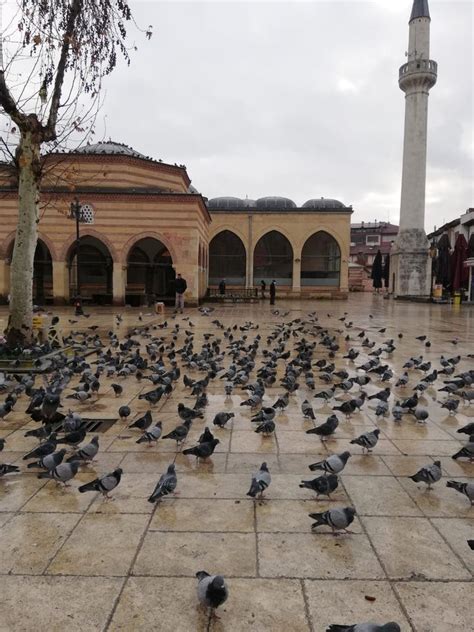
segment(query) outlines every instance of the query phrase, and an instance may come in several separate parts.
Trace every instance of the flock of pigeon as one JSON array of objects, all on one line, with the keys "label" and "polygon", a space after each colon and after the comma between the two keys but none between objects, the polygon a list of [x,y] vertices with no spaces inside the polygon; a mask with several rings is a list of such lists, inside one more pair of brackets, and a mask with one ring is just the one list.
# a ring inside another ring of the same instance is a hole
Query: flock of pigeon
[{"label": "flock of pigeon", "polygon": [[[122,319],[117,315],[114,329],[100,336],[95,325],[70,334],[64,343],[73,345],[77,351],[72,359],[60,352],[54,359],[49,374],[42,376],[42,385],[34,374],[3,374],[0,379],[0,391],[6,396],[0,407],[0,420],[20,406],[39,425],[24,435],[40,442],[23,457],[27,468],[39,469],[38,478],[52,479],[66,486],[76,476],[82,464],[94,461],[99,452],[99,436],[89,438],[80,411],[82,403],[98,398],[106,378],[117,397],[121,395],[127,379],[149,384],[138,397],[148,403],[149,409],[128,426],[137,431],[136,443],[152,446],[159,441],[176,441],[176,450],[196,458],[196,463],[211,458],[219,441],[209,427],[204,427],[196,445],[182,449],[192,425],[201,423],[208,401],[207,390],[210,383],[221,384],[228,403],[232,404],[232,394],[237,388],[248,395],[239,405],[250,409],[255,432],[267,438],[278,430],[278,418],[296,393],[306,393],[306,398],[301,405],[302,419],[316,420],[311,398],[317,407],[330,406],[333,412],[325,422],[306,431],[325,441],[355,414],[370,406],[377,419],[390,416],[395,424],[412,417],[417,424],[429,422],[429,411],[423,404],[426,390],[433,389],[446,395],[437,401],[451,416],[474,401],[474,370],[457,371],[461,356],[441,357],[436,368],[420,354],[405,360],[402,375],[395,375],[389,363],[397,347],[394,339],[381,340],[386,329],[369,326],[364,329],[355,327],[346,314],[338,322],[328,313],[329,326],[321,324],[315,311],[305,317],[287,320],[289,313],[275,310],[271,313],[279,320],[264,334],[255,323],[226,326],[217,319],[209,321],[198,349],[193,323],[186,317],[175,323],[145,324],[140,314],[139,325],[121,333]],[[351,456],[349,450],[310,464],[309,470],[321,473],[315,478],[301,481],[300,487],[329,498],[338,487],[342,473]],[[198,571],[198,601],[215,616],[215,610],[227,600],[230,591],[222,575]],[[177,407],[177,427],[163,435],[162,423],[152,421],[159,402],[169,399],[181,378],[195,401],[192,407],[180,402]],[[309,514],[313,528],[328,526],[334,535],[348,531],[356,515],[356,507],[346,506]],[[100,492],[107,499],[119,484],[124,473],[120,467],[78,487],[79,493]],[[147,501],[158,504],[165,497],[176,492],[178,481],[174,460],[159,479]],[[271,474],[265,461],[252,477],[247,495],[256,501],[264,502],[264,495],[271,485]],[[397,622],[383,624],[330,625],[328,632],[400,632]],[[442,477],[440,461],[425,466],[411,476],[412,481],[425,483],[430,490]],[[380,430],[376,427],[349,442],[368,455],[377,447]],[[474,460],[474,422],[458,430],[470,439],[452,458]],[[474,505],[474,482],[453,481],[446,486],[464,495]],[[238,412],[218,411],[213,420],[213,431],[217,434],[229,424]],[[0,467],[0,476],[21,473],[20,466],[3,463]],[[130,406],[119,406],[118,415],[123,421],[134,418]],[[284,391],[272,404],[268,400],[267,389],[278,386]],[[201,307],[199,318],[209,319],[213,308]],[[412,342],[429,348],[431,344],[423,335]],[[365,389],[369,384],[377,389],[370,396]],[[408,387],[406,398],[394,396]],[[0,452],[8,440],[0,439]],[[97,355],[85,355],[93,349]],[[474,549],[474,540],[467,543]]]}]

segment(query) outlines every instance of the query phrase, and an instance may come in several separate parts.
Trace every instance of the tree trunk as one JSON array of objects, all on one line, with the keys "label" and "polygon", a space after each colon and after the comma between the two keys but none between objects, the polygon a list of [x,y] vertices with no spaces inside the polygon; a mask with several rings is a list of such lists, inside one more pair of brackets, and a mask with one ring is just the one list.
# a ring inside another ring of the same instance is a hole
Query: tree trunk
[{"label": "tree trunk", "polygon": [[39,220],[40,162],[40,142],[37,134],[33,131],[23,131],[17,153],[18,171],[19,175],[18,184],[18,192],[19,214],[11,267],[10,288],[10,315],[7,330],[7,344],[10,348],[18,346],[28,346],[32,337],[32,305],[34,257],[37,243],[37,227]]}]

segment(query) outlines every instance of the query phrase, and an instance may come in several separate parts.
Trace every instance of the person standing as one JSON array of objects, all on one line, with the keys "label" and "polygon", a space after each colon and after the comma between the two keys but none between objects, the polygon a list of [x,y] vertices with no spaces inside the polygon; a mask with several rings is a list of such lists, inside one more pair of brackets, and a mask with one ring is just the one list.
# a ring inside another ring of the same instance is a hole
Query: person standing
[{"label": "person standing", "polygon": [[264,299],[265,297],[266,284],[264,280],[262,279],[260,283],[261,289],[261,298]]},{"label": "person standing", "polygon": [[224,280],[223,278],[219,284],[219,294],[223,296],[225,295],[226,291],[226,287],[225,278]]},{"label": "person standing", "polygon": [[270,304],[273,305],[275,304],[276,290],[276,283],[273,279],[269,287],[270,299]]},{"label": "person standing", "polygon": [[382,256],[380,249],[379,248],[373,262],[371,277],[373,281],[373,287],[375,292],[379,293],[382,286],[383,271]]},{"label": "person standing", "polygon": [[182,314],[184,310],[184,294],[187,288],[186,280],[182,278],[181,274],[177,274],[175,285],[176,300],[175,301],[175,312],[176,314],[179,310]]}]

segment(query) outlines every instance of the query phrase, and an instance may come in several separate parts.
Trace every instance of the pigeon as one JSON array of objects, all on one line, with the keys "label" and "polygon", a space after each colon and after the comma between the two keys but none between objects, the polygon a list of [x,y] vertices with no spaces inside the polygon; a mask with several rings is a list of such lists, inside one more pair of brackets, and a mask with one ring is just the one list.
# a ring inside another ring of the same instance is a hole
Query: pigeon
[{"label": "pigeon", "polygon": [[4,438],[0,438],[0,452],[3,451],[6,441]]},{"label": "pigeon", "polygon": [[356,407],[355,403],[351,400],[347,401],[343,401],[339,406],[334,406],[332,410],[339,411],[345,414],[348,419],[355,411]]},{"label": "pigeon", "polygon": [[187,436],[192,423],[190,419],[181,424],[176,427],[176,428],[166,435],[163,436],[163,439],[171,439],[176,441],[177,445],[181,443],[185,440]]},{"label": "pigeon", "polygon": [[266,421],[262,422],[264,423],[259,424],[255,430],[256,433],[260,433],[264,435],[264,436],[268,436],[272,434],[275,430],[275,425],[274,421],[270,420]]},{"label": "pigeon", "polygon": [[375,430],[361,434],[360,436],[350,441],[350,443],[358,445],[362,447],[363,453],[366,451],[367,453],[372,451],[372,450],[376,445],[379,439],[380,431],[379,429],[375,429]]},{"label": "pigeon", "polygon": [[148,410],[144,415],[140,417],[136,420],[130,425],[127,427],[132,428],[137,428],[143,431],[145,430],[151,425],[152,421],[152,416],[150,411]]},{"label": "pigeon", "polygon": [[191,409],[185,406],[181,402],[178,405],[178,414],[181,419],[185,422],[187,421],[191,421],[197,418],[203,418],[204,416],[201,410],[197,410]]},{"label": "pigeon", "polygon": [[8,464],[0,464],[0,477],[10,473],[16,473],[20,472],[20,471],[19,467],[14,465]]},{"label": "pigeon", "polygon": [[459,405],[459,400],[457,400],[449,398],[441,405],[441,408],[445,408],[449,411],[449,415],[454,415]]},{"label": "pigeon", "polygon": [[225,412],[220,412],[215,415],[215,416],[213,420],[213,424],[221,428],[225,427],[226,423],[231,419],[235,417],[234,413],[230,412],[231,413]]},{"label": "pigeon", "polygon": [[48,470],[52,470],[62,462],[67,451],[65,448],[47,455],[35,462],[28,463],[27,468],[39,467]]},{"label": "pigeon", "polygon": [[177,478],[176,473],[175,466],[176,465],[172,464],[168,466],[167,472],[162,475],[161,476],[152,494],[148,499],[148,502],[153,503],[160,500],[162,497],[175,492],[177,484]]},{"label": "pigeon", "polygon": [[350,507],[343,508],[336,508],[320,513],[313,513],[309,514],[309,517],[316,521],[310,526],[313,529],[319,526],[327,525],[331,528],[334,535],[336,535],[342,530],[347,533],[351,533],[347,528],[353,521],[356,514],[355,508]]},{"label": "pigeon", "polygon": [[473,506],[474,504],[474,482],[460,482],[451,480],[447,482],[446,487],[454,489],[460,493],[465,495]]},{"label": "pigeon", "polygon": [[214,436],[210,430],[209,427],[205,427],[205,428],[204,432],[200,435],[198,439],[198,443],[208,443],[214,440]]},{"label": "pigeon", "polygon": [[314,463],[309,466],[310,471],[321,470],[329,474],[337,474],[341,472],[344,468],[347,462],[351,455],[349,451],[346,451],[340,454],[332,454],[326,459],[322,461]]},{"label": "pigeon", "polygon": [[72,479],[77,473],[80,465],[79,461],[74,460],[74,461],[58,464],[54,469],[44,472],[38,474],[37,478],[41,479],[46,478],[55,480],[59,483],[61,483],[65,486],[67,486],[68,481]]},{"label": "pigeon", "polygon": [[99,438],[96,434],[89,443],[79,448],[76,453],[67,460],[69,463],[75,460],[84,461],[93,461],[99,450]]},{"label": "pigeon", "polygon": [[401,632],[401,628],[396,622],[390,622],[382,625],[380,625],[373,623],[365,623],[350,625],[331,624],[326,630],[326,632]]},{"label": "pigeon", "polygon": [[183,450],[183,455],[192,455],[196,456],[196,459],[206,459],[210,457],[213,453],[215,449],[220,442],[219,439],[214,439],[209,442],[203,442],[191,448]]},{"label": "pigeon", "polygon": [[425,423],[429,416],[428,410],[418,407],[417,408],[413,410],[413,409],[408,412],[412,414],[415,416],[415,417],[418,423]]},{"label": "pigeon", "polygon": [[324,475],[311,480],[302,480],[299,487],[302,488],[310,489],[316,493],[317,497],[320,495],[327,495],[329,498],[331,493],[337,489],[338,485],[338,478],[336,474],[331,474],[327,476]]},{"label": "pigeon", "polygon": [[85,439],[87,432],[86,427],[84,426],[75,431],[67,434],[61,439],[56,442],[59,444],[65,444],[73,447],[79,445]]},{"label": "pigeon", "polygon": [[456,453],[452,457],[453,459],[464,458],[468,458],[472,462],[474,459],[474,437],[471,435],[469,443],[468,443]]},{"label": "pigeon", "polygon": [[314,420],[315,418],[314,412],[312,407],[308,400],[305,399],[302,404],[301,407],[302,412],[304,418],[308,418]]},{"label": "pigeon", "polygon": [[42,443],[36,448],[30,452],[23,456],[23,460],[31,459],[35,458],[40,459],[49,454],[53,453],[55,451],[57,444],[56,435],[57,434],[53,433],[46,442]]},{"label": "pigeon", "polygon": [[305,434],[315,434],[319,436],[324,441],[326,437],[331,436],[335,431],[339,425],[339,421],[336,415],[332,415],[327,418],[326,422],[314,428],[307,430]]},{"label": "pigeon", "polygon": [[470,435],[468,436],[474,435],[474,422],[471,422],[456,431],[459,433]]},{"label": "pigeon", "polygon": [[114,383],[112,383],[111,386],[114,392],[116,397],[118,397],[123,393],[123,389],[122,385]]},{"label": "pigeon", "polygon": [[428,489],[432,489],[432,484],[440,480],[442,475],[441,466],[441,461],[435,461],[435,462],[426,466],[421,468],[415,475],[408,477],[415,482],[422,482],[428,485]]},{"label": "pigeon", "polygon": [[215,610],[227,600],[229,592],[223,577],[219,575],[211,575],[205,571],[200,571],[196,573],[198,581],[197,591],[199,603],[203,606],[211,609],[211,616]]},{"label": "pigeon", "polygon": [[109,493],[119,485],[123,472],[122,468],[116,468],[113,472],[109,473],[79,487],[78,489],[80,493],[91,491],[97,491],[102,493],[107,498],[109,498]]},{"label": "pigeon", "polygon": [[131,410],[129,406],[124,405],[119,408],[118,412],[120,419],[125,419],[129,417],[131,413]]},{"label": "pigeon", "polygon": [[152,442],[157,442],[161,436],[162,432],[162,421],[158,422],[152,427],[144,431],[140,438],[135,442],[138,444],[148,442],[148,445],[151,446]]},{"label": "pigeon", "polygon": [[247,493],[247,495],[255,499],[258,493],[261,500],[263,497],[264,491],[267,489],[271,482],[271,475],[268,469],[266,462],[263,462],[258,472],[257,472],[252,476],[250,489]]},{"label": "pigeon", "polygon": [[401,421],[402,417],[404,413],[404,409],[401,406],[399,401],[396,401],[395,405],[392,408],[392,414],[395,422],[396,421]]}]

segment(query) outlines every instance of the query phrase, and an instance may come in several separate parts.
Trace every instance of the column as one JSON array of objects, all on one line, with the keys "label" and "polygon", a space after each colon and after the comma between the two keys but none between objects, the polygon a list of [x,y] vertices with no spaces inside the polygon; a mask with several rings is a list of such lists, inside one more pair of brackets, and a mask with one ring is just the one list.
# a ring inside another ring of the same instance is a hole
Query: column
[{"label": "column", "polygon": [[9,293],[10,289],[10,265],[3,259],[0,263],[0,296],[6,299]]},{"label": "column", "polygon": [[113,305],[123,305],[125,302],[125,295],[126,283],[127,267],[120,262],[113,261],[113,266],[112,285],[113,299]]},{"label": "column", "polygon": [[69,297],[69,272],[66,263],[62,261],[52,261],[53,273],[53,301],[55,305],[61,305],[68,301]]},{"label": "column", "polygon": [[292,293],[300,293],[301,289],[301,260],[300,255],[297,255],[293,261],[293,267],[292,276],[293,274],[292,283]]}]

